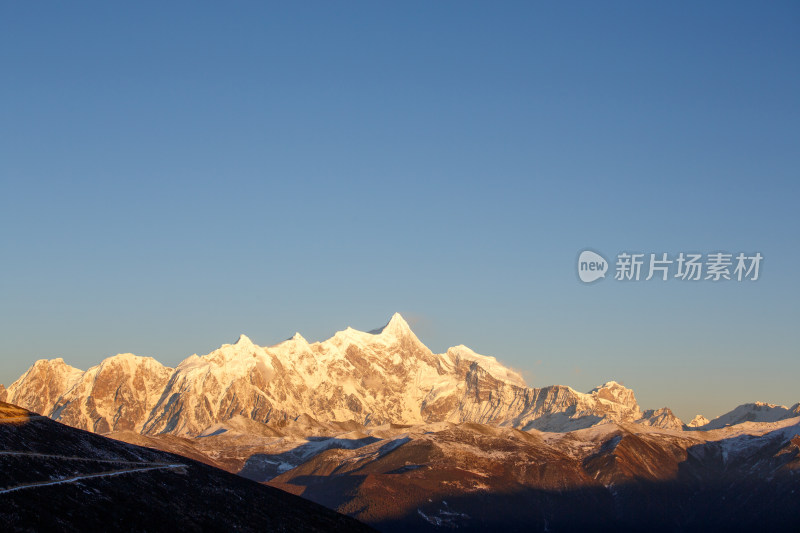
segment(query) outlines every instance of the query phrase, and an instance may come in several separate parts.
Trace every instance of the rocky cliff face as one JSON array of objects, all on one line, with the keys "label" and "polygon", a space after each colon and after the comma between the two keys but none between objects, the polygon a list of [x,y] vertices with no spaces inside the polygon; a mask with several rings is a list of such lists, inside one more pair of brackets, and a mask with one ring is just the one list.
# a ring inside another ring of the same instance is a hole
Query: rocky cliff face
[{"label": "rocky cliff face", "polygon": [[17,380],[8,387],[4,401],[23,407],[37,413],[49,415],[58,399],[75,385],[84,372],[67,364],[60,358],[49,360],[38,360]]},{"label": "rocky cliff face", "polygon": [[666,429],[682,430],[684,425],[682,421],[677,417],[673,413],[669,408],[665,407],[657,410],[648,410],[643,413],[642,417],[639,421],[639,423],[649,426],[658,427]]},{"label": "rocky cliff face", "polygon": [[99,433],[128,430],[141,431],[152,410],[159,400],[173,369],[164,366],[152,358],[139,357],[132,354],[119,354],[82,373],[77,381],[57,399],[48,413],[54,419],[71,426]]}]

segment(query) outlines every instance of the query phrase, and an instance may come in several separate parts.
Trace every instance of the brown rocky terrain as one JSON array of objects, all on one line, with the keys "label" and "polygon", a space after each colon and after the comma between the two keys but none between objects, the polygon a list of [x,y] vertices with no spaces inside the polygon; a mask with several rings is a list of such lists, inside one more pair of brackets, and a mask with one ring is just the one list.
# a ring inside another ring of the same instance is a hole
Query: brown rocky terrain
[{"label": "brown rocky terrain", "polygon": [[[354,449],[330,449],[266,482],[356,517],[384,531],[451,529],[465,530],[566,531],[797,531],[800,526],[800,418],[770,427],[749,428],[753,434],[695,433],[648,429],[636,424],[609,424],[564,435],[503,429],[478,424],[438,425],[393,430],[386,438]],[[251,457],[251,461],[269,461],[272,457]],[[256,469],[244,469],[243,475],[255,473]]]},{"label": "brown rocky terrain", "polygon": [[[800,493],[800,417],[772,423],[750,423],[717,430],[689,431],[656,428],[634,423],[609,423],[567,433],[528,431],[471,423],[437,423],[420,425],[336,426],[308,419],[297,428],[287,425],[280,436],[254,436],[230,430],[206,437],[190,438],[162,435],[112,434],[116,438],[133,438],[148,445],[202,457],[240,475],[310,499],[387,531],[438,529],[575,531],[584,529],[678,531],[754,530],[795,531],[800,504],[794,495]],[[315,427],[317,436],[298,438],[307,426]]]}]

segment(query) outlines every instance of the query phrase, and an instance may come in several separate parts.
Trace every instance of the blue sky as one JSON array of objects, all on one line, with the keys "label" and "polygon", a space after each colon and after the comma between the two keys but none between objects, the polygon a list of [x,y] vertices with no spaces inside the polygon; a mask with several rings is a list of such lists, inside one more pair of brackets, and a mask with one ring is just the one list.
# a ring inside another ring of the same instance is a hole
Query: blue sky
[{"label": "blue sky", "polygon": [[[532,386],[562,383],[584,391],[613,378],[633,388],[644,407],[671,406],[680,417],[715,416],[741,403],[758,400],[788,404],[800,401],[798,278],[800,71],[800,8],[795,2],[644,5],[630,3],[305,3],[293,6],[255,2],[222,7],[210,3],[64,4],[4,3],[0,9],[0,250],[0,382],[9,384],[37,358],[61,356],[82,369],[120,351],[152,356],[170,365],[246,334],[261,345],[274,344],[298,330],[311,340],[321,340],[348,325],[368,331],[400,310],[432,350],[463,343],[522,371]],[[586,247],[603,252],[758,251],[766,257],[756,283],[602,282],[586,286],[576,281],[575,258]]]}]

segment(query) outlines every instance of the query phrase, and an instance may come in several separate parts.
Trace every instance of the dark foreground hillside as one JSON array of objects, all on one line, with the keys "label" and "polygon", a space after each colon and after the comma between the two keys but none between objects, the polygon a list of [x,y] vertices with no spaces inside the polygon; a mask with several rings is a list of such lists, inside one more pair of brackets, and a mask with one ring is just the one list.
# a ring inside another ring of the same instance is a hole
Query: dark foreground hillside
[{"label": "dark foreground hillside", "polygon": [[4,531],[364,531],[371,529],[357,521],[304,499],[180,456],[124,443],[63,425],[12,405],[0,402],[0,522]]}]

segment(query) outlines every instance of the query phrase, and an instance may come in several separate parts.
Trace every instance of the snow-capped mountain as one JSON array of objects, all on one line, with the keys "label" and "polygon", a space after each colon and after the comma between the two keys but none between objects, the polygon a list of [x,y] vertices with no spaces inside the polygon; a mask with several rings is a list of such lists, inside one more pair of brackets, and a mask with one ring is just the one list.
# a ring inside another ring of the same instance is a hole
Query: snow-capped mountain
[{"label": "snow-capped mountain", "polygon": [[164,366],[151,358],[139,357],[132,354],[119,354],[105,360],[85,372],[65,364],[62,359],[39,360],[22,376],[10,386],[1,400],[47,415],[56,420],[77,428],[102,433],[117,430],[141,430],[151,411],[160,397],[173,369]]},{"label": "snow-capped mountain", "polygon": [[386,326],[368,333],[346,328],[324,342],[308,343],[299,333],[284,342],[268,347],[258,346],[243,334],[235,344],[226,344],[204,356],[192,355],[172,370],[152,359],[126,354],[115,355],[84,372],[67,365],[60,359],[38,361],[3,393],[8,401],[73,426],[101,433],[128,430],[148,434],[198,435],[236,416],[275,426],[308,414],[320,422],[351,421],[366,425],[390,423],[417,424],[443,421],[472,422],[546,431],[572,431],[605,422],[637,422],[650,426],[679,429],[684,425],[666,408],[642,412],[632,391],[613,380],[584,394],[564,385],[528,388],[520,375],[491,357],[478,354],[462,345],[437,355],[418,339],[401,315],[395,314]]},{"label": "snow-capped mountain", "polygon": [[706,425],[710,422],[707,418],[699,414],[698,413],[687,425],[688,427],[693,428],[701,427]]},{"label": "snow-capped mountain", "polygon": [[[705,430],[718,429],[747,422],[774,422],[800,416],[800,403],[788,408],[785,406],[760,402],[742,404],[733,410],[718,417],[710,421],[699,415],[692,422],[697,421],[697,425],[693,426],[689,424],[692,427]],[[704,420],[706,424],[699,424]]]},{"label": "snow-capped mountain", "polygon": [[151,411],[159,400],[173,369],[163,366],[153,358],[136,356],[132,354],[120,354],[106,359],[96,366],[84,372],[74,385],[55,402],[51,412],[51,417],[65,424],[99,433],[123,430],[141,431]]},{"label": "snow-capped mountain", "polygon": [[62,358],[57,358],[50,360],[38,360],[18,379],[7,388],[0,396],[0,401],[6,401],[37,413],[49,414],[60,397],[77,383],[84,372],[78,369],[66,364]]},{"label": "snow-capped mountain", "polygon": [[639,422],[645,425],[669,429],[681,430],[684,424],[669,408],[665,407],[657,410],[648,410],[643,413],[643,417]]}]

